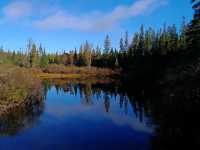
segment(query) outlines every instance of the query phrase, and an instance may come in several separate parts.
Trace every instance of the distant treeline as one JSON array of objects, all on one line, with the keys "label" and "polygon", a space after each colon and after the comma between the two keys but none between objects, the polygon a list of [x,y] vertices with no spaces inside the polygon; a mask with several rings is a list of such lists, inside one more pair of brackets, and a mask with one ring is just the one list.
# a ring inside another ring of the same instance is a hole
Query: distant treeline
[{"label": "distant treeline", "polygon": [[0,51],[0,63],[13,63],[13,64],[25,67],[39,67],[44,68],[48,66],[48,64],[61,64],[74,66],[89,66],[115,68],[122,68],[126,72],[135,72],[139,74],[139,76],[148,74],[149,72],[151,77],[152,76],[160,74],[163,70],[166,71],[166,68],[188,68],[188,66],[194,68],[193,64],[198,64],[200,53],[200,11],[200,3],[198,0],[194,0],[193,4],[193,8],[195,12],[193,20],[188,24],[183,18],[182,26],[178,31],[175,25],[165,25],[158,31],[152,28],[144,29],[144,26],[142,25],[139,31],[135,33],[131,41],[129,41],[128,32],[126,32],[124,37],[119,40],[119,49],[115,49],[111,47],[111,41],[109,35],[105,36],[104,47],[103,49],[98,46],[95,48],[87,41],[80,46],[79,50],[76,49],[68,51],[65,51],[61,53],[47,54],[45,49],[41,45],[37,46],[32,40],[29,40],[27,50],[23,50],[23,52],[5,52],[2,48]]},{"label": "distant treeline", "polygon": [[91,44],[87,41],[80,46],[79,50],[75,49],[60,53],[57,52],[53,54],[47,54],[45,48],[42,47],[42,45],[37,46],[31,39],[28,43],[27,49],[20,52],[13,51],[11,52],[5,52],[1,47],[0,54],[0,63],[12,63],[16,65],[28,67],[45,67],[49,64],[62,64],[67,65],[86,66],[109,67],[127,67],[132,65],[138,56],[155,55],[169,55],[167,54],[187,49],[187,39],[186,34],[188,29],[188,25],[183,20],[181,31],[177,31],[176,25],[168,26],[166,25],[158,31],[156,31],[152,28],[145,30],[143,25],[141,26],[140,31],[136,33],[133,37],[131,42],[129,43],[128,32],[125,33],[125,38],[121,38],[119,41],[119,49],[115,49],[111,47],[111,41],[109,35],[106,36],[104,43],[104,48],[97,47],[93,48]]}]

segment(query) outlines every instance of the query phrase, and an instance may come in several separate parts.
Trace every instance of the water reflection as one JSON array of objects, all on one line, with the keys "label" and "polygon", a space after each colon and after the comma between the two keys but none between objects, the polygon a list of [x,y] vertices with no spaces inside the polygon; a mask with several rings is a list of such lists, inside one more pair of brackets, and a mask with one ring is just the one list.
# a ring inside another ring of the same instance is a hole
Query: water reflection
[{"label": "water reflection", "polygon": [[34,99],[29,101],[31,102],[22,105],[7,113],[2,115],[0,118],[0,136],[14,136],[27,129],[29,129],[36,125],[38,120],[40,116],[44,110],[44,104],[43,97],[42,95],[38,96],[37,94],[37,97],[31,97]]},{"label": "water reflection", "polygon": [[[81,104],[88,105],[97,105],[97,101],[101,103],[101,107],[104,107],[105,116],[112,120],[115,124],[122,125],[128,125],[134,129],[134,130],[141,131],[148,133],[151,133],[150,144],[150,149],[155,150],[160,149],[164,150],[179,149],[193,149],[200,148],[200,125],[199,121],[200,109],[200,92],[199,81],[187,81],[179,83],[172,83],[164,86],[145,83],[145,84],[127,84],[120,84],[120,85],[111,83],[103,84],[70,84],[72,83],[57,85],[62,89],[66,89],[73,95],[77,95],[80,91],[81,99]],[[123,113],[123,115],[119,115],[114,109],[121,110]]]},{"label": "water reflection", "polygon": [[199,82],[195,81],[187,81],[184,83],[178,83],[167,86],[168,87],[163,87],[157,95],[157,99],[155,99],[151,106],[153,123],[157,125],[154,136],[151,140],[152,146],[151,150],[158,149],[162,149],[166,150],[171,149],[200,149],[200,125],[199,121],[200,109],[200,93]]},{"label": "water reflection", "polygon": [[[149,118],[149,107],[142,104],[140,99],[137,99],[128,93],[121,87],[120,87],[118,83],[111,82],[109,83],[89,83],[91,82],[83,83],[76,83],[68,81],[64,81],[58,80],[61,82],[55,81],[45,81],[45,88],[47,91],[50,90],[55,87],[57,95],[62,94],[63,92],[78,98],[80,97],[80,101],[81,107],[86,106],[91,106],[95,105],[96,106],[101,104],[101,106],[106,113],[111,113],[115,109],[124,113],[122,114],[125,115],[131,116],[131,115],[136,118],[142,123],[148,123],[148,120],[147,115]],[[148,106],[148,103],[144,104]]]},{"label": "water reflection", "polygon": [[[6,150],[14,149],[16,146],[20,149],[58,149],[63,150],[67,148],[72,149],[82,149],[82,145],[91,145],[85,148],[89,150],[96,149],[127,149],[148,150],[195,149],[200,147],[200,124],[198,120],[200,112],[200,90],[198,82],[181,84],[178,83],[165,86],[159,86],[151,84],[140,85],[142,84],[129,85],[116,82],[80,82],[60,80],[44,81],[44,91],[42,97],[43,101],[35,101],[29,105],[19,109],[0,119],[0,135],[9,135],[8,138],[1,138],[0,143],[0,149],[7,148]],[[13,142],[9,137],[11,134],[13,137]],[[33,146],[29,148],[30,142]],[[107,147],[102,147],[102,145],[107,145]]]}]

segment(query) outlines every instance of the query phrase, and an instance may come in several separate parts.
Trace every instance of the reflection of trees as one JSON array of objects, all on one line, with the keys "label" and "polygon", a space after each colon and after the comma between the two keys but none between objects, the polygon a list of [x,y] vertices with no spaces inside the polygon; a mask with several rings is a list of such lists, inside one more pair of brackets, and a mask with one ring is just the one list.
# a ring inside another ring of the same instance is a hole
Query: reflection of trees
[{"label": "reflection of trees", "polygon": [[104,97],[104,101],[105,111],[108,112],[109,112],[110,104],[110,99],[108,95],[106,93]]},{"label": "reflection of trees", "polygon": [[155,135],[152,140],[152,149],[180,149],[200,149],[200,124],[198,119],[200,112],[199,110],[200,106],[200,90],[199,85],[195,83],[189,84],[185,84],[178,84],[161,89],[160,95],[158,97],[157,101],[151,105],[153,121],[157,126],[155,131]]},{"label": "reflection of trees", "polygon": [[130,105],[137,118],[141,121],[143,121],[143,116],[148,114],[148,109],[144,109],[145,105],[143,105],[143,98],[140,94],[134,97],[133,97],[131,92],[127,94],[127,90],[124,89],[124,87],[120,87],[118,84],[114,83],[97,83],[93,84],[89,82],[85,83],[76,83],[68,81],[69,82],[58,82],[54,81],[56,82],[51,82],[51,85],[55,87],[59,91],[63,91],[75,96],[79,95],[81,99],[81,103],[85,105],[93,105],[96,103],[94,102],[99,102],[103,103],[104,109],[107,112],[109,112],[111,105],[111,100],[112,100],[117,104],[119,104],[119,108],[124,111],[124,114],[128,115],[128,106]]},{"label": "reflection of trees", "polygon": [[18,107],[14,110],[9,112],[10,113],[5,114],[0,117],[0,135],[15,135],[22,130],[23,130],[32,126],[35,124],[39,117],[42,113],[44,109],[44,105],[43,100],[44,96],[42,95],[38,95],[36,96],[32,96],[31,100],[27,103]]},{"label": "reflection of trees", "polygon": [[123,108],[126,115],[128,112],[128,105],[129,97],[128,99],[127,95],[122,94],[121,96],[120,94],[120,108]]},{"label": "reflection of trees", "polygon": [[52,89],[51,88],[51,83],[46,80],[43,81],[44,95],[44,99],[46,99],[46,97],[48,90]]},{"label": "reflection of trees", "polygon": [[196,81],[192,83],[185,81],[185,83],[175,83],[171,85],[158,86],[151,84],[143,84],[141,88],[141,86],[136,85],[136,87],[126,85],[126,90],[129,96],[130,102],[135,112],[142,122],[144,116],[147,116],[149,118],[148,123],[154,126],[155,132],[151,140],[151,150],[160,150],[183,149],[200,149],[200,124],[198,120],[200,113],[200,92],[199,83]]},{"label": "reflection of trees", "polygon": [[[133,112],[138,119],[142,122],[147,123],[155,127],[155,132],[151,139],[151,149],[154,150],[160,149],[164,150],[173,149],[200,149],[200,124],[198,120],[200,112],[200,89],[198,83],[187,84],[187,83],[179,85],[180,84],[175,84],[171,86],[154,86],[153,84],[133,85],[127,85],[123,84],[119,86],[118,84],[112,83],[102,83],[104,84],[97,83],[93,84],[89,83],[73,83],[69,82],[67,83],[51,84],[51,86],[57,85],[59,90],[66,91],[71,94],[76,96],[80,94],[82,104],[90,105],[94,105],[96,101],[103,104],[104,110],[109,113],[111,110],[112,101],[118,105],[119,109],[123,110],[126,115],[131,110],[127,107],[131,107]],[[2,126],[0,130],[2,131]]]},{"label": "reflection of trees", "polygon": [[83,101],[80,101],[84,104],[88,105],[92,105],[93,104],[92,95],[93,91],[92,93],[92,86],[89,82],[88,84],[82,85],[80,87],[80,91],[82,91],[82,93],[81,97],[82,95],[81,100]]}]

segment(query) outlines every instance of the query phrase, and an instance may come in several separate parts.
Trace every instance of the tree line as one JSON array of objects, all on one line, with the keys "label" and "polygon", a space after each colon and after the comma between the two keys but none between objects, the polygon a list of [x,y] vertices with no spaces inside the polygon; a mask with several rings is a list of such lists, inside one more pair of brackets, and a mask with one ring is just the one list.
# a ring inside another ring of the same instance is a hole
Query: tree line
[{"label": "tree line", "polygon": [[143,25],[141,25],[140,30],[133,35],[132,40],[129,40],[129,33],[125,31],[124,37],[121,37],[119,41],[119,49],[112,48],[111,39],[107,34],[104,41],[103,48],[97,46],[94,48],[90,42],[86,41],[81,45],[79,49],[64,51],[61,53],[47,54],[45,48],[43,48],[41,44],[38,46],[31,40],[29,40],[26,51],[19,51],[5,52],[2,47],[0,50],[0,63],[12,63],[24,67],[39,67],[44,68],[51,64],[62,64],[68,66],[89,66],[115,68],[122,68],[126,72],[139,72],[139,74],[145,74],[148,72],[154,73],[154,71],[159,72],[158,70],[162,70],[166,67],[173,66],[182,66],[190,62],[198,64],[198,59],[200,55],[200,14],[200,4],[199,0],[192,0],[193,8],[195,11],[194,16],[192,21],[188,23],[183,19],[182,24],[179,31],[175,25],[168,25],[164,24],[163,27],[158,30],[151,28],[145,29]]},{"label": "tree line", "polygon": [[111,40],[108,34],[104,41],[104,47],[100,48],[99,46],[93,47],[92,44],[86,41],[81,45],[79,49],[70,50],[67,52],[65,51],[61,53],[47,54],[45,48],[43,48],[41,44],[38,46],[31,40],[28,41],[27,47],[27,51],[19,51],[5,52],[1,47],[0,52],[2,57],[1,59],[1,63],[13,63],[17,65],[23,66],[38,67],[44,67],[48,65],[53,63],[58,64],[70,65],[83,66],[111,67],[124,67],[128,57],[133,59],[138,56],[152,55],[157,54],[162,55],[166,55],[177,51],[186,49],[187,45],[186,38],[186,31],[188,27],[185,21],[183,21],[183,25],[179,34],[175,25],[170,26],[164,25],[164,27],[158,31],[156,31],[152,28],[145,30],[143,24],[139,31],[133,35],[132,41],[129,41],[128,32],[125,33],[125,37],[119,40],[119,49],[113,48],[111,46]]}]

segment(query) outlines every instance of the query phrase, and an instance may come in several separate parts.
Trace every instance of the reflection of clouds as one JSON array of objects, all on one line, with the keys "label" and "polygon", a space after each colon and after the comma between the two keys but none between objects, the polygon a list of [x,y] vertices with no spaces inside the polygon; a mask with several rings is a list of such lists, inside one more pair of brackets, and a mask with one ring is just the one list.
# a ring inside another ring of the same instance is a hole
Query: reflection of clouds
[{"label": "reflection of clouds", "polygon": [[58,119],[66,119],[66,117],[77,117],[91,120],[92,121],[96,121],[99,119],[103,118],[111,120],[115,125],[122,126],[128,126],[132,128],[134,130],[147,133],[152,133],[153,131],[151,128],[146,126],[145,123],[141,123],[138,118],[134,117],[134,115],[130,116],[128,116],[124,114],[120,114],[116,104],[112,104],[113,108],[112,109],[111,108],[109,113],[106,113],[102,103],[96,103],[93,105],[89,105],[91,106],[80,104],[60,104],[56,106],[54,105],[50,105],[46,108],[46,112],[50,115],[57,118]]},{"label": "reflection of clouds", "polygon": [[92,107],[84,105],[84,106],[80,104],[64,104],[62,105],[54,106],[56,105],[50,105],[46,108],[46,112],[53,116],[58,118],[62,118],[68,116],[72,116],[88,111],[92,110]]},{"label": "reflection of clouds", "polygon": [[120,126],[127,125],[133,129],[139,131],[147,133],[152,133],[153,131],[153,130],[145,125],[145,123],[141,123],[138,118],[128,116],[124,115],[120,115],[113,113],[109,113],[111,114],[107,114],[104,116],[112,120],[116,125]]}]

